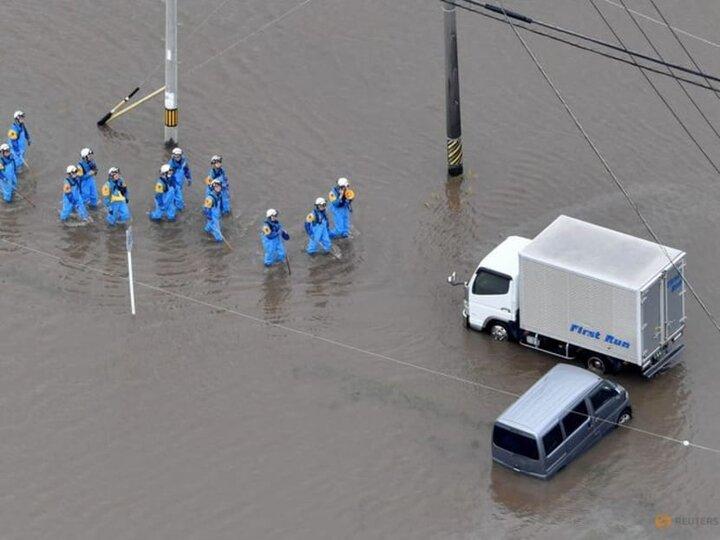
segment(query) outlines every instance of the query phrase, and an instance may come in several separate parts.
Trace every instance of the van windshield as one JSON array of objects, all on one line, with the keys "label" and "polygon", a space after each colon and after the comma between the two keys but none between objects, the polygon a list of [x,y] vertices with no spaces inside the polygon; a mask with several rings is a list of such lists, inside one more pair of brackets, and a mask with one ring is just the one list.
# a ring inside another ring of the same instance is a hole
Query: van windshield
[{"label": "van windshield", "polygon": [[493,443],[497,446],[512,453],[520,455],[533,460],[538,460],[539,456],[537,443],[535,439],[529,436],[520,434],[506,429],[496,424],[493,433]]}]

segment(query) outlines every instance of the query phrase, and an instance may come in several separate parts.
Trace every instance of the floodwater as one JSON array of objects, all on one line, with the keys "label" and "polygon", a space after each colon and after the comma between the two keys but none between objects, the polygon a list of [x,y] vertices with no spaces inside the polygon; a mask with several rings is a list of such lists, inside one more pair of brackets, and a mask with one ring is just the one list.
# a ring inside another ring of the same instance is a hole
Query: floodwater
[{"label": "floodwater", "polygon": [[[25,109],[34,142],[20,188],[37,203],[0,206],[0,238],[38,251],[0,244],[0,537],[9,539],[434,538],[718,538],[718,526],[675,525],[657,532],[653,519],[660,513],[689,518],[719,516],[720,455],[625,429],[616,431],[549,482],[539,482],[491,465],[490,426],[512,398],[365,354],[365,350],[512,392],[522,392],[556,363],[552,358],[463,329],[460,316],[462,293],[444,284],[451,269],[465,277],[488,250],[510,234],[533,236],[561,212],[644,237],[643,227],[579,135],[507,26],[462,12],[458,18],[467,177],[446,184],[444,154],[444,84],[441,7],[434,1],[314,0],[198,69],[194,67],[299,4],[299,0],[228,1],[203,28],[187,36],[223,0],[180,2],[181,138],[197,179],[204,177],[209,155],[222,152],[231,181],[236,214],[223,225],[233,251],[204,237],[199,182],[187,193],[189,208],[175,224],[152,224],[147,220],[156,170],[167,156],[162,144],[162,104],[158,99],[99,131],[95,121],[162,60],[163,3],[155,0],[31,0],[5,3],[0,20],[0,116]],[[688,252],[688,276],[712,309],[720,313],[719,179],[634,69],[533,35],[526,37],[665,243]],[[635,428],[720,449],[719,334],[690,300],[685,363],[650,383],[631,373],[617,376],[633,395]],[[129,184],[134,220],[138,315],[129,317],[123,230],[107,230],[100,218],[90,227],[62,227],[56,217],[64,169],[85,145],[93,146],[101,171],[118,164]],[[313,200],[346,174],[356,186],[355,237],[339,244],[341,259],[304,255],[302,221]],[[511,4],[529,15],[609,39],[590,4],[562,1]],[[289,231],[292,272],[263,269],[257,231],[268,206],[277,207]],[[661,2],[668,18],[686,30],[713,39],[720,15],[717,1]],[[720,161],[718,141],[692,110],[674,81],[652,76],[713,158]],[[601,0],[598,4],[631,47],[648,50],[621,10]],[[685,37],[685,42],[708,72],[720,73],[717,47]],[[667,57],[685,62],[667,29],[642,22]],[[702,90],[690,88],[711,120],[720,126],[720,101]],[[146,94],[162,84],[161,68],[142,89]],[[652,15],[648,1],[634,0],[632,7]],[[350,350],[307,334],[350,345]]]}]

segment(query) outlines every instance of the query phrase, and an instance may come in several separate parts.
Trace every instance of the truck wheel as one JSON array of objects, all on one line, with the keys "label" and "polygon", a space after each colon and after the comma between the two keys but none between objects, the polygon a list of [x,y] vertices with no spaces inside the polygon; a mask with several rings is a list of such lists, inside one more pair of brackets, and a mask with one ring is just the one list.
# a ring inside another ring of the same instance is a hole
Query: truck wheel
[{"label": "truck wheel", "polygon": [[494,341],[508,341],[510,336],[508,328],[505,324],[497,322],[490,324],[489,332]]},{"label": "truck wheel", "polygon": [[607,359],[601,356],[597,355],[589,355],[586,360],[586,365],[587,369],[599,375],[603,375],[607,373],[610,367]]},{"label": "truck wheel", "polygon": [[465,325],[466,329],[471,329],[469,315],[465,315],[464,320]]},{"label": "truck wheel", "polygon": [[628,423],[629,423],[632,418],[632,410],[628,407],[626,407],[623,411],[618,417],[616,423],[619,425],[624,425]]}]

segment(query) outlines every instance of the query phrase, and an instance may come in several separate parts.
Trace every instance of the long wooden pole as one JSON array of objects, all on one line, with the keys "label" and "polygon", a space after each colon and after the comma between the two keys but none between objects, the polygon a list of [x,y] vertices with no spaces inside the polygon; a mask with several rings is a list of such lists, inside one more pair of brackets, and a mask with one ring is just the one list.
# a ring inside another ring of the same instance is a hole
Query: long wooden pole
[{"label": "long wooden pole", "polygon": [[114,120],[132,110],[147,101],[165,91],[165,86],[162,87],[125,108],[119,111],[110,117],[107,121],[108,123]]}]

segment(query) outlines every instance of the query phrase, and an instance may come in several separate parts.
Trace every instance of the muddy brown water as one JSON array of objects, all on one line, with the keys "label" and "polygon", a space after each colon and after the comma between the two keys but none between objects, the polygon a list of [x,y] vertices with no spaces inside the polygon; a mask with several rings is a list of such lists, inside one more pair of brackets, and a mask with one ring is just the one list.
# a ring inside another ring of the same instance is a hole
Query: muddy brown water
[{"label": "muddy brown water", "polygon": [[[461,292],[443,283],[451,269],[465,276],[485,253],[508,234],[534,235],[561,212],[645,237],[638,221],[569,121],[507,27],[464,13],[458,14],[467,179],[445,184],[442,19],[437,2],[316,0],[184,78],[182,73],[296,5],[291,0],[228,2],[202,31],[183,39],[220,1],[181,2],[181,139],[197,178],[203,178],[209,155],[222,152],[233,188],[235,216],[224,224],[233,252],[209,242],[202,233],[201,190],[197,183],[187,193],[189,208],[175,224],[152,225],[147,219],[155,173],[164,158],[161,103],[145,106],[101,132],[94,122],[162,59],[163,4],[155,0],[6,2],[0,20],[0,115],[24,108],[34,141],[20,186],[39,205],[35,210],[20,202],[0,208],[0,237],[60,257],[61,261],[3,243],[0,267],[0,538],[24,538],[329,538],[715,538],[719,527],[675,525],[659,533],[653,524],[655,515],[718,517],[719,456],[639,433],[616,431],[549,482],[538,482],[491,465],[490,425],[512,399],[137,285],[138,316],[129,317],[123,233],[98,223],[86,228],[63,228],[56,217],[64,168],[84,145],[93,146],[101,171],[118,164],[130,186],[135,236],[135,272],[137,281],[234,311],[513,392],[521,392],[556,363],[553,359],[464,330],[460,320]],[[720,312],[719,180],[634,69],[530,35],[529,41],[666,244],[688,251],[688,275],[710,306]],[[637,428],[720,448],[719,334],[690,301],[685,363],[650,383],[630,373],[617,376],[632,394]],[[302,222],[311,202],[344,174],[356,185],[355,238],[339,244],[342,259],[309,258],[302,251]],[[290,232],[292,275],[263,269],[257,230],[268,206],[277,207]],[[608,38],[588,4],[565,1],[512,3],[529,15]],[[666,13],[680,28],[714,39],[720,5],[704,0],[692,3],[662,2]],[[719,145],[670,80],[653,77],[714,159],[720,161]],[[618,8],[599,2],[630,46],[647,49]],[[707,70],[720,73],[717,48],[688,38],[684,40]],[[646,22],[646,29],[668,57],[683,59],[667,30]],[[702,90],[690,89],[714,123],[720,125],[720,101]],[[653,7],[639,0],[631,6],[650,14]],[[162,85],[160,70],[143,90]]]}]

